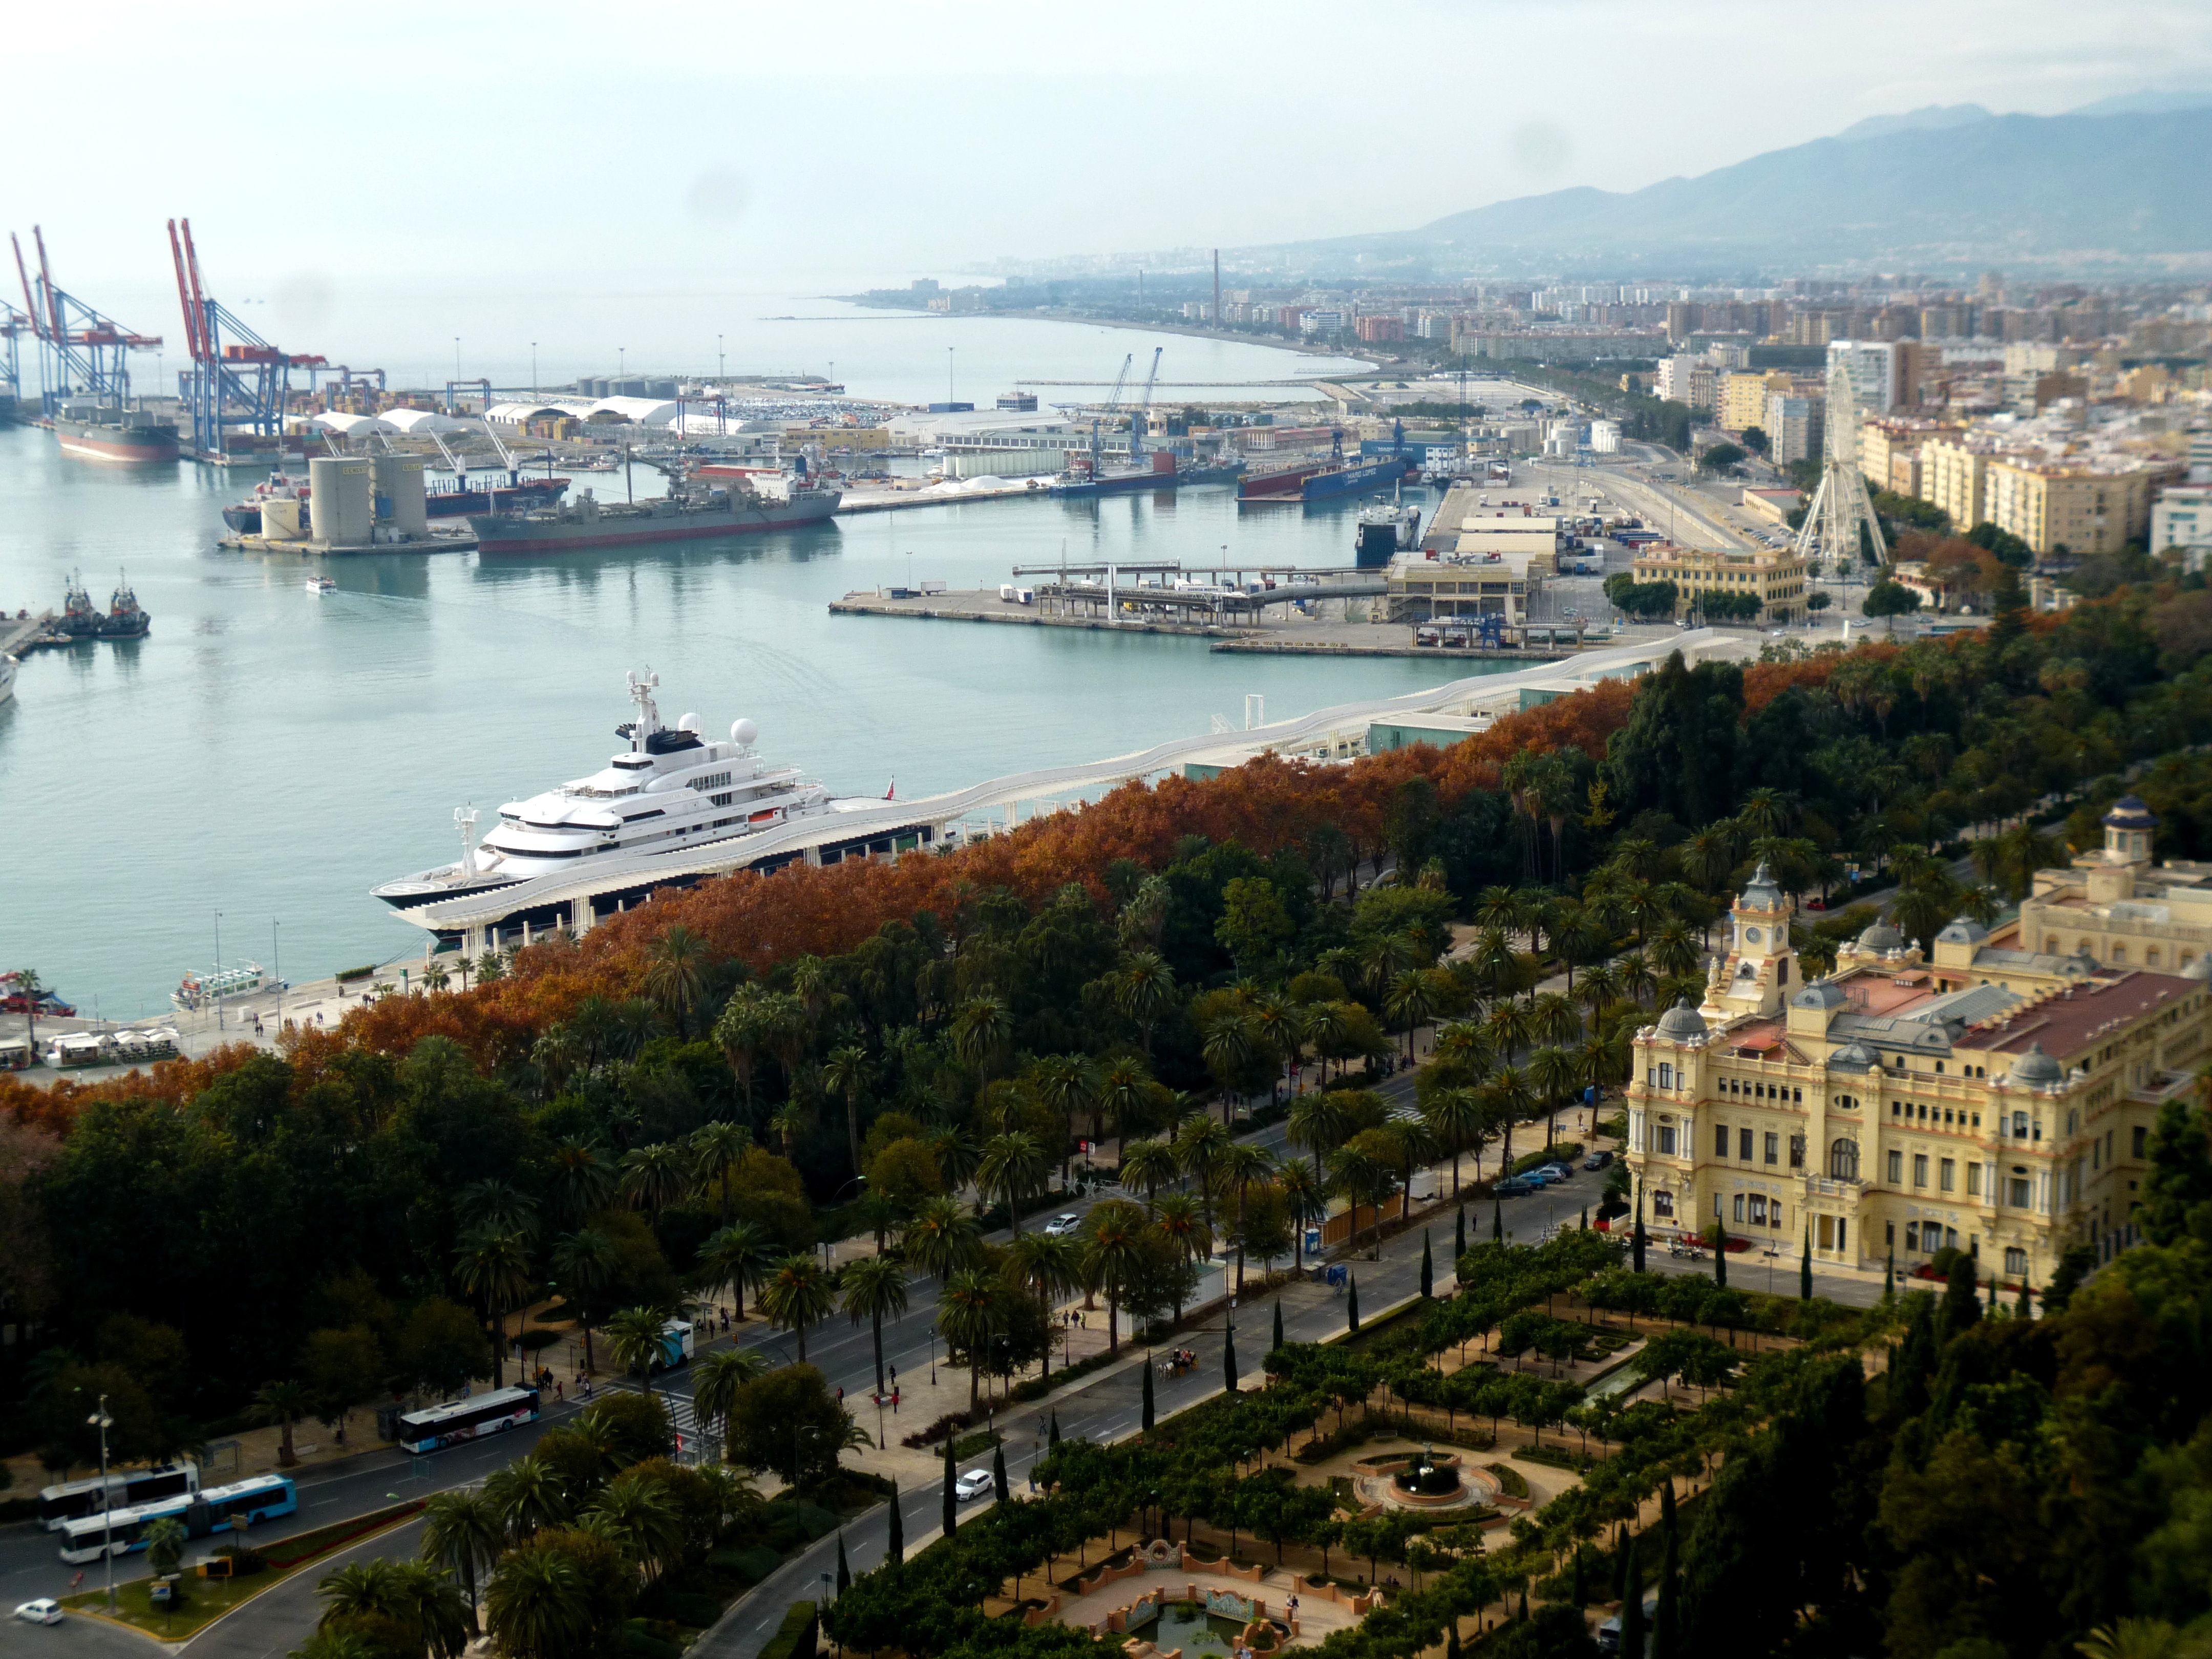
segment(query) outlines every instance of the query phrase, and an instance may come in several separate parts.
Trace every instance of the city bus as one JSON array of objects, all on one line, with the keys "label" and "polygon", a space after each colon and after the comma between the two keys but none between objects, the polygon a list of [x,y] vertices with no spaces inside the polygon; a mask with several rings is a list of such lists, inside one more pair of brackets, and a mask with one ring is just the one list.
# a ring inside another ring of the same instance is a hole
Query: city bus
[{"label": "city bus", "polygon": [[137,1506],[78,1517],[64,1523],[59,1553],[63,1561],[80,1565],[99,1560],[105,1552],[121,1556],[145,1548],[149,1527],[158,1519],[173,1518],[185,1525],[188,1537],[204,1537],[242,1516],[249,1526],[297,1511],[296,1487],[289,1478],[268,1474],[189,1494],[177,1494]]},{"label": "city bus", "polygon": [[540,1414],[540,1391],[532,1387],[508,1387],[480,1395],[402,1415],[398,1419],[399,1444],[411,1454],[427,1453],[538,1419]]},{"label": "city bus", "polygon": [[58,1531],[73,1519],[108,1510],[137,1507],[171,1496],[196,1493],[201,1486],[198,1465],[189,1461],[139,1470],[114,1472],[103,1480],[97,1477],[44,1487],[38,1498],[37,1519],[47,1530]]}]

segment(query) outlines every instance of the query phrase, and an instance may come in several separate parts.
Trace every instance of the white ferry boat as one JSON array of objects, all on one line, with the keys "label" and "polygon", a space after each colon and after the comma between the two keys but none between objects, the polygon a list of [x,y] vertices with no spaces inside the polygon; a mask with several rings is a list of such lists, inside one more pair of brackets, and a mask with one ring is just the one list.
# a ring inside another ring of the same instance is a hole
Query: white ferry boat
[{"label": "white ferry boat", "polygon": [[187,974],[171,996],[172,1004],[181,1012],[190,1012],[237,997],[283,988],[279,981],[257,962],[251,962],[214,969],[205,974]]},{"label": "white ferry boat", "polygon": [[477,813],[465,807],[453,814],[464,842],[461,861],[395,880],[373,890],[374,896],[401,909],[578,868],[574,861],[613,853],[674,853],[766,830],[793,819],[832,811],[833,803],[821,784],[804,779],[797,768],[772,765],[757,751],[757,727],[749,718],[733,722],[727,742],[704,739],[698,714],[686,713],[672,729],[662,726],[653,696],[659,676],[627,677],[638,717],[615,728],[630,744],[598,773],[501,808],[498,825],[477,845],[472,839]]}]

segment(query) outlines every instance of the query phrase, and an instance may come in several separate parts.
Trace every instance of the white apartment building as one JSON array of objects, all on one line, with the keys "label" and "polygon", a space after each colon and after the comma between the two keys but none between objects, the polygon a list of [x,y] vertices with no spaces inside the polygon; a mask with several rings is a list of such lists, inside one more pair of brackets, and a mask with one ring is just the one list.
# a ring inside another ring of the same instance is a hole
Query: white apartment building
[{"label": "white apartment building", "polygon": [[2166,488],[2154,500],[2151,511],[2148,548],[2154,556],[2170,548],[2179,548],[2185,551],[2186,569],[2196,570],[2205,568],[2207,552],[2212,550],[2212,485],[2193,483]]},{"label": "white apartment building", "polygon": [[1848,374],[1861,416],[1885,415],[1898,402],[1899,356],[1895,343],[1850,340],[1831,341],[1826,350],[1830,373],[1840,368]]}]

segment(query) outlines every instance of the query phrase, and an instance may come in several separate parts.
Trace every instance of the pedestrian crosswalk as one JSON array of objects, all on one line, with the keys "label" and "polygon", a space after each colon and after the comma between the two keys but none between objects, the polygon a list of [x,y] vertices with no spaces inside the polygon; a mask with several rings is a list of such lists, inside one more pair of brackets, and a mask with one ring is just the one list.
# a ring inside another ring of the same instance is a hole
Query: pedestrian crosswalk
[{"label": "pedestrian crosswalk", "polygon": [[[656,1389],[652,1393],[667,1413],[676,1437],[674,1461],[688,1465],[718,1461],[720,1453],[719,1437],[701,1426],[691,1396],[670,1390]],[[610,1389],[631,1393],[641,1393],[645,1391],[626,1382],[611,1384]]]}]

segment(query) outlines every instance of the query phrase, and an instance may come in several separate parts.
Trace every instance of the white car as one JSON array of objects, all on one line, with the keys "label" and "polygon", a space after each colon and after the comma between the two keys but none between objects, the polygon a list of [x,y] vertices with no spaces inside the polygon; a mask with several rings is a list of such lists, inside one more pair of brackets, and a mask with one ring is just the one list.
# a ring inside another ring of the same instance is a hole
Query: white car
[{"label": "white car", "polygon": [[994,1487],[994,1477],[988,1469],[977,1468],[969,1470],[959,1475],[956,1480],[954,1488],[956,1498],[961,1502],[969,1501],[990,1492]]},{"label": "white car", "polygon": [[40,1625],[58,1625],[63,1621],[64,1610],[57,1601],[50,1598],[41,1598],[18,1605],[14,1611],[15,1618]]},{"label": "white car", "polygon": [[1079,1215],[1071,1212],[1056,1216],[1046,1223],[1042,1230],[1043,1236],[1055,1238],[1071,1236],[1079,1229],[1081,1219]]}]

